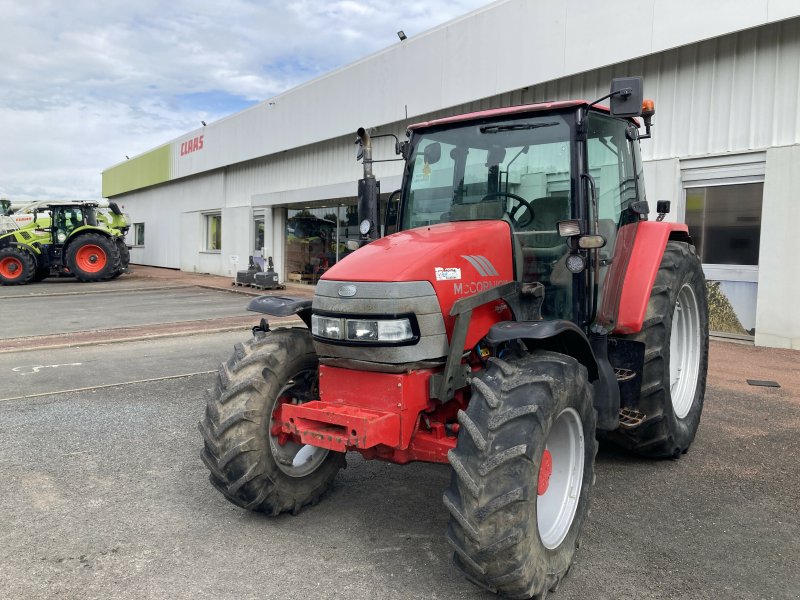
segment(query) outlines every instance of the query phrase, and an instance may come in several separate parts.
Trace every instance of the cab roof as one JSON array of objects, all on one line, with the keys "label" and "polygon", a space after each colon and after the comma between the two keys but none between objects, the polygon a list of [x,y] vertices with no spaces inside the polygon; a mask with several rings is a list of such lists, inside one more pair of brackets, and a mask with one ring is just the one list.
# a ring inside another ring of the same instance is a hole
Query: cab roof
[{"label": "cab roof", "polygon": [[[586,100],[571,100],[569,101],[561,101],[522,105],[473,112],[412,124],[407,129],[411,130],[422,129],[440,125],[450,124],[467,121],[512,115],[564,109],[581,106],[585,106],[590,103]],[[610,112],[608,106],[598,105],[593,105],[592,109],[598,109],[604,112]]]}]

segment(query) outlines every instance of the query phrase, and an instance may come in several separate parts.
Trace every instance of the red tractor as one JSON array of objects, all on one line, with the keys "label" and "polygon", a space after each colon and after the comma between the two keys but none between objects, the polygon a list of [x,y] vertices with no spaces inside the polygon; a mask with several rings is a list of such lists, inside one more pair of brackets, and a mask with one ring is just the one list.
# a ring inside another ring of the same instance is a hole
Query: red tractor
[{"label": "red tractor", "polygon": [[[653,103],[643,99],[641,78],[614,79],[610,94],[595,102],[573,101],[510,107],[439,119],[408,127],[409,140],[395,145],[405,161],[403,188],[389,198],[382,228],[377,222],[377,185],[371,169],[371,140],[359,129],[366,175],[359,183],[362,246],[323,274],[312,301],[270,297],[253,299],[250,310],[275,316],[298,315],[308,327],[270,330],[265,319],[220,369],[200,425],[205,444],[202,454],[213,484],[228,500],[244,508],[276,515],[318,502],[345,463],[345,452],[402,464],[417,460],[450,464],[453,476],[443,499],[451,518],[446,532],[456,566],[472,581],[507,598],[541,598],[558,585],[570,566],[591,498],[597,433],[648,457],[679,457],[691,445],[700,421],[706,380],[708,344],[706,290],[702,268],[686,226],[662,221],[670,203],[659,201],[656,220],[649,220],[638,140],[649,137]],[[609,98],[610,109],[596,104]]]}]

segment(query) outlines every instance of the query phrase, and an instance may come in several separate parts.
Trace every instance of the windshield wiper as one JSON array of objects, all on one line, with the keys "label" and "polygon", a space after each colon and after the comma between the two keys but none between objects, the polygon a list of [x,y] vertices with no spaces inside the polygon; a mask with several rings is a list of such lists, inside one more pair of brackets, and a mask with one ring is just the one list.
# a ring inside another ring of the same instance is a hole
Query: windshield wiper
[{"label": "windshield wiper", "polygon": [[491,134],[500,132],[526,130],[560,125],[558,122],[548,122],[546,123],[520,123],[504,125],[494,125],[482,126],[478,129],[483,133],[487,133]]}]

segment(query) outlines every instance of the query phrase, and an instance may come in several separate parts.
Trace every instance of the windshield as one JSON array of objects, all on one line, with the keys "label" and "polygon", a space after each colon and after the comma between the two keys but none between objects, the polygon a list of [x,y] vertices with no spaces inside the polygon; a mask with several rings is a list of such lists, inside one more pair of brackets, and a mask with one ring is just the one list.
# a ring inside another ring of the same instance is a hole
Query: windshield
[{"label": "windshield", "polygon": [[[410,166],[410,180],[403,210],[403,229],[425,226],[442,222],[487,219],[508,219],[515,230],[530,231],[543,226],[546,232],[555,231],[555,220],[548,218],[557,214],[559,220],[570,218],[570,128],[563,116],[553,113],[540,116],[527,116],[490,122],[480,122],[423,134],[417,138]],[[539,204],[544,219],[534,219]]]},{"label": "windshield", "polygon": [[571,179],[571,116],[549,113],[492,121],[474,122],[446,129],[417,134],[411,159],[408,186],[402,209],[402,226],[406,229],[445,222],[476,220],[505,220],[511,225],[516,276],[520,281],[541,283],[546,290],[542,312],[545,318],[572,318],[573,276],[565,267],[569,249],[566,240],[558,235],[556,223],[572,218]]}]

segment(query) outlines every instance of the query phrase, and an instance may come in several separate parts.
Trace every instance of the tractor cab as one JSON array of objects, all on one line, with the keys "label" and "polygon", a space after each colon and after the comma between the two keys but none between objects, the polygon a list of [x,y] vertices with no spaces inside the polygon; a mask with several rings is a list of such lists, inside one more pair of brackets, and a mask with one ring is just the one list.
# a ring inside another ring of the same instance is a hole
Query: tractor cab
[{"label": "tractor cab", "polygon": [[[639,208],[645,199],[637,125],[629,119],[615,118],[607,109],[587,108],[587,102],[564,102],[488,111],[477,118],[472,114],[411,126],[406,182],[399,200],[399,230],[465,221],[502,220],[508,225],[513,256],[514,277],[518,282],[542,284],[544,292],[542,315],[545,319],[568,319],[583,327],[593,318],[620,227],[640,220]],[[586,267],[596,257],[601,269],[595,271]],[[598,298],[593,292],[593,285],[598,284]]]},{"label": "tractor cab", "polygon": [[51,208],[51,215],[53,231],[53,238],[56,244],[63,244],[77,228],[88,226],[97,227],[97,221],[96,207],[90,204],[71,205],[67,204],[65,205],[53,205]]}]

